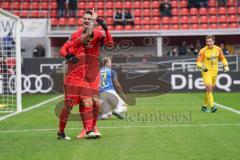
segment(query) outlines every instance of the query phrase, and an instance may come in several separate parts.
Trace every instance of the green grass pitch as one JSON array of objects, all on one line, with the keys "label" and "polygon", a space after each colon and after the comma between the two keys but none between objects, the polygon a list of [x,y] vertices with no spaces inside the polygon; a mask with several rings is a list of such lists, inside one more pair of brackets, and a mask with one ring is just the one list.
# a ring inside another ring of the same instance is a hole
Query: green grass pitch
[{"label": "green grass pitch", "polygon": [[[240,151],[240,115],[230,111],[219,108],[218,113],[203,113],[200,110],[204,93],[169,93],[169,94],[153,97],[137,98],[137,103],[134,107],[129,107],[127,118],[121,121],[113,117],[109,120],[99,121],[98,125],[103,137],[96,140],[79,140],[75,138],[80,131],[81,127],[81,122],[77,121],[70,121],[66,130],[67,135],[73,138],[69,141],[60,141],[56,139],[56,135],[58,124],[58,120],[54,113],[54,107],[61,100],[57,100],[35,109],[14,116],[0,122],[0,160],[44,160],[48,159],[55,160],[77,160],[81,159],[92,160],[100,159],[115,160],[189,160],[224,160],[228,159],[235,160],[239,159]],[[239,111],[240,107],[239,101],[240,93],[215,93],[214,98],[217,103],[227,106]],[[24,95],[23,100],[24,108],[28,107],[57,95],[34,95],[36,96]]]}]

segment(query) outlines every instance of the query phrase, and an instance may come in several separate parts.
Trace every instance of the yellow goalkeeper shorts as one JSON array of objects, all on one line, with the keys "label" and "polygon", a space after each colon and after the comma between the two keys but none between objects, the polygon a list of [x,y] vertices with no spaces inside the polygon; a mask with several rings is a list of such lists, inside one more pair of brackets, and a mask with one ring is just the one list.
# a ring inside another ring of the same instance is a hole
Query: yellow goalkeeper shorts
[{"label": "yellow goalkeeper shorts", "polygon": [[217,75],[218,74],[214,74],[209,72],[202,72],[202,75],[203,81],[206,87],[207,86],[211,86],[209,85],[214,86],[216,85]]}]

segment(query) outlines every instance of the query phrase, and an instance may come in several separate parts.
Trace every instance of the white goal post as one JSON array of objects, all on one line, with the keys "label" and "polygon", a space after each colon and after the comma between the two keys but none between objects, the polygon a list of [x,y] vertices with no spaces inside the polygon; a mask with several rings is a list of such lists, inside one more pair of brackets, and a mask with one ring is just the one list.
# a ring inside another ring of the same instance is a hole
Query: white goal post
[{"label": "white goal post", "polygon": [[[1,41],[0,46],[0,58],[1,63],[0,67],[1,71],[0,74],[1,78],[0,83],[0,112],[21,112],[22,110],[22,96],[21,89],[22,91],[21,74],[21,56],[20,27],[21,29],[20,19],[18,16],[11,14],[11,13],[0,8],[0,37]],[[9,34],[11,38],[7,37]]]}]

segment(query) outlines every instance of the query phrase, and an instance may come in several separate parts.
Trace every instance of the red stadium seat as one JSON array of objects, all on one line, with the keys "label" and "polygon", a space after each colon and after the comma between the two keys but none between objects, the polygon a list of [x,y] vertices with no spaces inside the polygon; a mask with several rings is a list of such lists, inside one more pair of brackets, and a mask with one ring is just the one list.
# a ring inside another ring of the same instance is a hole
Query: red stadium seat
[{"label": "red stadium seat", "polygon": [[50,7],[52,9],[57,9],[57,3],[55,2],[51,2]]},{"label": "red stadium seat", "polygon": [[25,10],[21,10],[20,17],[23,18],[27,18],[29,15],[29,11]]},{"label": "red stadium seat", "polygon": [[189,13],[188,14],[188,9],[186,8],[181,8],[179,12],[179,15],[184,16],[184,15],[188,15]]},{"label": "red stadium seat", "polygon": [[162,25],[161,28],[163,30],[168,30],[169,29],[169,25]]},{"label": "red stadium seat", "polygon": [[12,2],[11,5],[12,5],[12,9],[20,10],[20,2]]},{"label": "red stadium seat", "polygon": [[6,10],[10,10],[11,9],[11,5],[10,2],[0,2],[2,3],[1,8],[5,9]]},{"label": "red stadium seat", "polygon": [[141,18],[139,17],[135,17],[134,20],[134,24],[138,24],[137,25],[141,24]]},{"label": "red stadium seat", "polygon": [[155,1],[157,0],[153,1],[152,2],[151,4],[152,8],[159,8],[160,4],[159,1]]},{"label": "red stadium seat", "polygon": [[113,18],[107,18],[106,21],[107,25],[112,25],[114,22]]},{"label": "red stadium seat", "polygon": [[94,2],[88,2],[86,6],[87,9],[91,9],[95,7]]},{"label": "red stadium seat", "polygon": [[182,16],[180,19],[180,23],[183,24],[187,24],[188,22],[188,17],[186,16]]},{"label": "red stadium seat", "polygon": [[144,17],[143,20],[143,24],[147,25],[151,23],[151,21],[150,17]]},{"label": "red stadium seat", "polygon": [[181,24],[181,29],[186,30],[188,30],[189,29],[188,24],[183,24],[182,26]]},{"label": "red stadium seat", "polygon": [[58,24],[58,19],[56,18],[51,18],[51,25],[53,26],[57,26]]},{"label": "red stadium seat", "polygon": [[95,3],[95,8],[100,9],[104,9],[104,2],[99,1],[98,3]]},{"label": "red stadium seat", "polygon": [[174,8],[173,7],[172,11],[171,11],[173,16],[177,16],[178,14],[178,9]]},{"label": "red stadium seat", "polygon": [[82,18],[78,18],[77,21],[77,25],[80,26],[82,25]]},{"label": "red stadium seat", "polygon": [[141,26],[139,25],[134,25],[134,30],[141,30]]},{"label": "red stadium seat", "polygon": [[75,26],[77,23],[75,18],[69,18],[68,21],[68,25],[71,26]]},{"label": "red stadium seat", "polygon": [[219,18],[219,22],[222,23],[226,23],[227,21],[227,16],[225,15],[221,15]]},{"label": "red stadium seat", "polygon": [[236,5],[236,1],[234,0],[227,0],[227,4],[228,8],[230,6],[235,6]]},{"label": "red stadium seat", "polygon": [[123,30],[123,26],[119,25],[115,27],[115,30]]},{"label": "red stadium seat", "polygon": [[240,14],[240,7],[238,7],[238,14]]},{"label": "red stadium seat", "polygon": [[114,28],[112,25],[111,25],[109,25],[108,28],[110,31],[115,29]]},{"label": "red stadium seat", "polygon": [[152,28],[154,30],[160,30],[161,26],[160,28],[160,25],[153,25]]},{"label": "red stadium seat", "polygon": [[77,15],[78,17],[82,17],[84,15],[85,11],[86,10],[82,10],[78,9]]},{"label": "red stadium seat", "polygon": [[177,24],[173,24],[175,25],[171,25],[170,28],[172,30],[178,30],[179,29],[179,25]]},{"label": "red stadium seat", "polygon": [[42,2],[41,4],[40,2],[41,9],[44,10],[48,10],[49,8],[49,7],[47,2]]},{"label": "red stadium seat", "polygon": [[186,8],[187,6],[187,1],[186,0],[183,0],[179,1],[179,6],[182,8]]},{"label": "red stadium seat", "polygon": [[218,14],[224,14],[224,16],[227,12],[227,11],[226,7],[219,7],[218,10]]},{"label": "red stadium seat", "polygon": [[31,9],[34,10],[38,10],[39,8],[39,3],[37,2],[32,2],[31,5]]},{"label": "red stadium seat", "polygon": [[156,24],[157,26],[157,24],[160,25],[161,19],[160,21],[160,17],[153,17],[152,22],[152,24]]},{"label": "red stadium seat", "polygon": [[208,24],[200,24],[199,27],[199,29],[208,29]]},{"label": "red stadium seat", "polygon": [[[106,16],[109,17],[113,17],[114,13],[115,12],[111,9],[107,9],[106,12]],[[135,15],[134,14],[134,16],[135,16]]]},{"label": "red stadium seat", "polygon": [[39,13],[39,17],[42,18],[47,18],[48,16],[48,11],[44,10],[38,11]]},{"label": "red stadium seat", "polygon": [[217,5],[217,4],[216,0],[209,0],[208,2],[208,6],[211,7],[216,7]]},{"label": "red stadium seat", "polygon": [[28,2],[24,2],[22,4],[21,2],[21,7],[22,11],[23,9],[28,10],[30,7],[30,3]]},{"label": "red stadium seat", "polygon": [[219,26],[219,28],[224,28],[224,29],[228,28],[228,24],[226,23],[221,23]]},{"label": "red stadium seat", "polygon": [[139,9],[134,9],[134,16],[136,17],[140,17],[141,15],[141,10]]},{"label": "red stadium seat", "polygon": [[202,16],[199,18],[199,22],[202,24],[204,24],[208,23],[208,17],[206,16]]},{"label": "red stadium seat", "polygon": [[67,24],[67,19],[65,18],[59,18],[59,25],[62,26],[66,26]]},{"label": "red stadium seat", "polygon": [[171,6],[174,8],[178,8],[178,2],[175,0],[173,1],[171,1]]},{"label": "red stadium seat", "polygon": [[238,24],[236,23],[230,23],[229,27],[232,28],[238,28]]},{"label": "red stadium seat", "polygon": [[217,13],[217,9],[214,7],[212,7],[208,9],[208,14],[212,15],[216,15]]},{"label": "red stadium seat", "polygon": [[30,12],[30,16],[34,18],[38,18],[39,16],[39,11],[37,10],[33,10]]},{"label": "red stadium seat", "polygon": [[113,9],[113,2],[109,1],[110,2],[106,2],[105,6],[107,7],[105,8],[109,8]]},{"label": "red stadium seat", "polygon": [[50,14],[51,18],[57,17],[57,11],[55,10],[51,10],[51,16]]},{"label": "red stadium seat", "polygon": [[237,22],[237,18],[236,15],[231,15],[229,16],[228,17],[228,22],[235,23]]},{"label": "red stadium seat", "polygon": [[218,28],[216,23],[212,24],[210,24],[209,29],[217,29]]},{"label": "red stadium seat", "polygon": [[179,20],[177,16],[173,16],[171,19],[171,24],[178,24],[179,22]]},{"label": "red stadium seat", "polygon": [[198,29],[198,24],[191,24],[190,26],[189,24],[189,29]]},{"label": "red stadium seat", "polygon": [[20,12],[22,11],[18,10],[12,10],[11,13],[13,13],[15,15],[20,16]]},{"label": "red stadium seat", "polygon": [[120,9],[122,8],[122,2],[120,1],[118,1],[114,3],[115,8]]},{"label": "red stadium seat", "polygon": [[202,15],[207,15],[208,12],[206,8],[200,8],[199,10],[199,14]]},{"label": "red stadium seat", "polygon": [[198,22],[198,17],[196,16],[193,16],[189,17],[189,23],[193,24],[197,24]]},{"label": "red stadium seat", "polygon": [[235,14],[236,16],[237,12],[237,9],[234,7],[229,7],[227,11],[229,15],[230,14]]},{"label": "red stadium seat", "polygon": [[209,22],[212,23],[217,23],[217,16],[209,16]]},{"label": "red stadium seat", "polygon": [[143,28],[143,30],[151,30],[151,26],[149,25],[144,25]]},{"label": "red stadium seat", "polygon": [[131,9],[132,7],[132,3],[129,1],[125,1],[125,3],[123,5],[124,8]]},{"label": "red stadium seat", "polygon": [[140,1],[134,1],[134,5],[133,5],[136,10],[136,8],[139,9],[141,8],[141,4]]},{"label": "red stadium seat", "polygon": [[163,25],[164,24],[168,24],[170,20],[169,17],[163,17],[162,20]]},{"label": "red stadium seat", "polygon": [[85,2],[78,2],[78,8],[81,9],[85,9],[86,7],[85,6]]},{"label": "red stadium seat", "polygon": [[190,8],[190,15],[198,15],[198,9],[196,8]]},{"label": "red stadium seat", "polygon": [[148,1],[143,1],[142,5],[144,9],[145,8],[150,8],[150,2]]},{"label": "red stadium seat", "polygon": [[124,28],[124,30],[132,30],[133,27],[130,25],[126,25]]},{"label": "red stadium seat", "polygon": [[149,9],[144,9],[143,12],[143,16],[151,16],[150,11]]},{"label": "red stadium seat", "polygon": [[97,10],[97,15],[100,17],[104,17],[104,10],[99,10],[101,9]]},{"label": "red stadium seat", "polygon": [[152,12],[152,16],[159,16],[160,18],[160,14],[159,9],[153,9]]}]

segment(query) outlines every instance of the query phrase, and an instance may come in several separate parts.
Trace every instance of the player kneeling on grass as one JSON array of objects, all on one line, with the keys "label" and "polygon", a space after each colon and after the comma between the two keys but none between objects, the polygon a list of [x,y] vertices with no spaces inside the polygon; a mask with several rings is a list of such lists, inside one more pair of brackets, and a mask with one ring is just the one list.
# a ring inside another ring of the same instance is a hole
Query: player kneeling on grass
[{"label": "player kneeling on grass", "polygon": [[217,77],[218,73],[218,59],[220,59],[222,61],[224,68],[223,67],[224,71],[225,72],[229,71],[228,63],[220,47],[214,45],[215,41],[215,37],[212,35],[208,35],[206,38],[206,46],[200,50],[197,60],[197,66],[202,72],[202,76],[204,83],[206,87],[206,91],[204,100],[204,104],[202,107],[202,111],[205,112],[209,112],[208,107],[210,107],[212,113],[216,112],[218,110],[217,109],[214,105],[214,101],[212,92],[216,84]]},{"label": "player kneeling on grass", "polygon": [[117,73],[113,70],[111,68],[111,61],[110,57],[107,57],[102,59],[102,66],[100,70],[101,77],[100,96],[100,101],[101,99],[100,106],[100,112],[99,119],[108,119],[112,114],[116,116],[119,120],[124,118],[123,113],[127,111],[127,106],[123,100],[127,100],[122,90],[122,88],[119,82],[117,77]]}]

